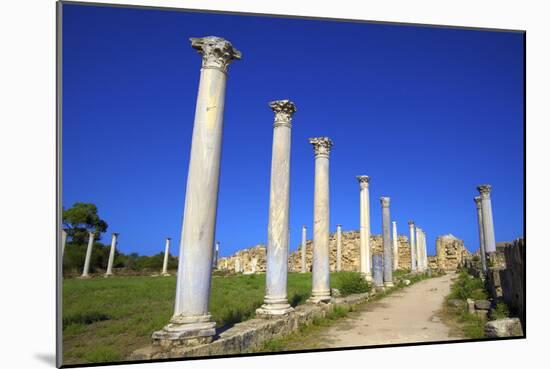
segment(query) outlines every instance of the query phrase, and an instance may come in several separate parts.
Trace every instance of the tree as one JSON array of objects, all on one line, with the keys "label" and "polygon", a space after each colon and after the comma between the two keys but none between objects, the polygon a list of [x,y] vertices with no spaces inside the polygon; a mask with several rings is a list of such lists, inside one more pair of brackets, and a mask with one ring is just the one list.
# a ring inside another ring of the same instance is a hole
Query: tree
[{"label": "tree", "polygon": [[107,223],[99,217],[97,206],[91,203],[75,203],[70,209],[63,209],[63,213],[62,220],[68,236],[71,237],[72,243],[77,244],[85,244],[88,239],[88,232],[92,231],[96,233],[97,240],[99,240],[102,232],[103,233],[109,228]]}]

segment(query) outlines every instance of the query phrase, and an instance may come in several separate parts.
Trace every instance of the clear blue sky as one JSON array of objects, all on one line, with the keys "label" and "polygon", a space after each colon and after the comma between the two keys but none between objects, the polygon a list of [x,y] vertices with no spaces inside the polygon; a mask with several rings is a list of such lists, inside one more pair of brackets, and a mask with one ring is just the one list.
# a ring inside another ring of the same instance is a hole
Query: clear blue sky
[{"label": "clear blue sky", "polygon": [[94,202],[110,227],[103,241],[108,243],[112,231],[120,232],[119,250],[149,255],[163,251],[165,236],[173,237],[172,253],[178,253],[192,130],[201,59],[187,39],[215,34],[231,41],[243,54],[243,59],[231,64],[227,89],[216,239],[221,242],[221,255],[266,241],[270,174],[273,113],[266,104],[273,99],[292,99],[297,106],[292,132],[291,173],[291,251],[299,244],[302,223],[311,231],[313,208],[314,154],[307,137],[330,136],[335,144],[330,157],[331,233],[341,223],[344,230],[359,229],[359,188],[355,175],[370,175],[372,233],[381,233],[380,196],[391,196],[391,214],[400,234],[408,234],[407,220],[414,219],[427,233],[429,254],[434,254],[436,236],[451,233],[462,239],[471,251],[478,247],[477,219],[473,197],[477,194],[476,185],[487,182],[493,185],[492,199],[497,242],[523,236],[523,123],[523,37],[520,33],[212,14],[153,10],[64,5],[63,26],[63,205],[68,208],[75,202]]}]

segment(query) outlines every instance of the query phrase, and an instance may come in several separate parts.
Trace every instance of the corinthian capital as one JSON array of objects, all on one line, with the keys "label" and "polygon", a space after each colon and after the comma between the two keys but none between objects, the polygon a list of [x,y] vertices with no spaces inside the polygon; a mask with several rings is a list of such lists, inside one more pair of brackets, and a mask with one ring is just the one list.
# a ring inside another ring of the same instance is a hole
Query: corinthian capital
[{"label": "corinthian capital", "polygon": [[477,208],[481,208],[481,198],[480,196],[476,196],[475,198],[474,196],[474,201],[475,203]]},{"label": "corinthian capital", "polygon": [[390,203],[390,198],[388,197],[381,197],[380,200],[382,207],[389,207]]},{"label": "corinthian capital", "polygon": [[478,190],[480,194],[482,199],[486,199],[489,198],[491,190],[491,185],[487,184],[483,184],[485,185],[481,185],[477,186],[477,190]]},{"label": "corinthian capital", "polygon": [[370,177],[365,175],[360,175],[356,177],[359,183],[361,189],[363,189],[368,188],[370,179]]},{"label": "corinthian capital", "polygon": [[234,48],[230,42],[222,38],[214,36],[208,36],[201,38],[190,38],[192,47],[198,51],[203,56],[202,61],[202,68],[209,69],[217,69],[225,73],[227,70],[229,64],[234,60],[241,60],[241,52]]},{"label": "corinthian capital", "polygon": [[275,114],[275,120],[274,125],[275,127],[280,125],[289,126],[290,128],[291,124],[293,115],[297,110],[295,105],[292,101],[288,100],[277,100],[269,103],[269,105]]},{"label": "corinthian capital", "polygon": [[410,227],[413,227],[414,225],[414,221],[413,220],[409,220],[408,223]]},{"label": "corinthian capital", "polygon": [[310,138],[309,141],[313,146],[315,154],[316,157],[323,156],[328,157],[330,152],[330,150],[333,145],[333,143],[331,139],[327,137],[319,137],[315,138]]}]

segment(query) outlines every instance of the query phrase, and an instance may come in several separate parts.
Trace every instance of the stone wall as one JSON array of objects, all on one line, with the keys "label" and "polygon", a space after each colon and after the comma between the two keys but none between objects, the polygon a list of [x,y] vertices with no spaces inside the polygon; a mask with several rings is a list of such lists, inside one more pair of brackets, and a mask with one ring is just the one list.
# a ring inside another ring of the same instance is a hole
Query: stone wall
[{"label": "stone wall", "polygon": [[266,249],[265,245],[260,244],[255,246],[237,251],[236,253],[228,257],[223,257],[218,259],[217,270],[228,270],[234,272],[236,260],[240,258],[241,271],[244,273],[254,273],[253,260],[254,258],[256,261],[256,272],[265,272],[266,268]]},{"label": "stone wall", "polygon": [[466,260],[471,258],[471,254],[465,247],[463,241],[450,234],[446,235],[440,236],[436,238],[436,255],[435,260],[429,258],[429,264],[433,269],[433,265],[440,269],[447,270],[456,270],[459,266],[463,266]]}]

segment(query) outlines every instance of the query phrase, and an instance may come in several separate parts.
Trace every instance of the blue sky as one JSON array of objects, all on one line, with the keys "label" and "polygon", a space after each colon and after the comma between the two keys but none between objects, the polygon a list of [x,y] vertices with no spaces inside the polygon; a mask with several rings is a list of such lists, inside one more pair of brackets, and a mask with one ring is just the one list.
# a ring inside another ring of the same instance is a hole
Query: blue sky
[{"label": "blue sky", "polygon": [[451,233],[464,240],[470,251],[478,247],[477,219],[473,199],[478,183],[493,184],[492,201],[497,242],[523,236],[523,141],[523,33],[394,25],[212,14],[140,9],[63,5],[63,206],[69,207],[76,202],[94,202],[109,225],[108,232],[120,232],[119,250],[151,255],[163,250],[165,236],[173,237],[172,253],[178,253],[192,130],[201,59],[187,39],[212,35],[227,38],[244,56],[230,66],[226,96],[223,143],[216,237],[221,243],[221,255],[229,255],[236,250],[266,242],[270,175],[273,113],[267,105],[270,100],[291,99],[297,107],[292,130],[291,175],[291,251],[298,247],[302,223],[311,230],[313,211],[314,155],[308,137],[329,136],[335,141],[330,157],[331,233],[341,223],[345,231],[359,229],[359,186],[354,176],[363,174],[371,176],[371,232],[381,233],[380,196],[390,196],[392,220],[397,221],[399,234],[408,234],[407,220],[412,219],[427,232],[428,252],[434,254],[436,236]]}]

